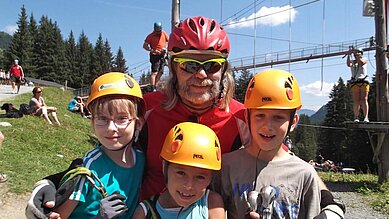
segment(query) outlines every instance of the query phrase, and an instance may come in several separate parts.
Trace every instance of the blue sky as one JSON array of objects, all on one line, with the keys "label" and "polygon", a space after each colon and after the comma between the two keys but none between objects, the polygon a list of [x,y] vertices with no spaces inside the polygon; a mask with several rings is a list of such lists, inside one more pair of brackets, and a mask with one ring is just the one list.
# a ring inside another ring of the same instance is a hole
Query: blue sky
[{"label": "blue sky", "polygon": [[[318,47],[322,44],[329,45],[369,38],[375,35],[374,17],[362,17],[362,0],[258,0],[254,6],[254,0],[181,0],[180,19],[201,15],[215,19],[226,27],[231,43],[231,53],[229,57],[232,63],[239,63],[239,59],[267,54],[267,57],[278,52],[307,48]],[[152,30],[153,22],[158,21],[162,22],[165,31],[170,34],[171,0],[24,0],[0,0],[0,30],[12,34],[15,30],[21,7],[24,3],[28,16],[32,13],[38,22],[42,15],[46,15],[58,24],[64,38],[68,38],[71,29],[77,39],[82,30],[87,35],[91,43],[95,43],[99,33],[110,42],[114,55],[121,46],[129,68],[136,78],[149,69],[148,54],[142,47],[145,38]],[[320,59],[288,64],[273,66],[275,68],[290,70],[297,78],[302,91],[303,108],[317,110],[328,101],[328,93],[340,77],[347,81],[350,77],[350,72],[341,56],[324,59]],[[369,58],[368,71],[370,76],[374,75],[375,65],[374,52],[365,52],[364,56]],[[259,18],[254,23],[254,11]],[[255,73],[264,69],[256,68]]]}]

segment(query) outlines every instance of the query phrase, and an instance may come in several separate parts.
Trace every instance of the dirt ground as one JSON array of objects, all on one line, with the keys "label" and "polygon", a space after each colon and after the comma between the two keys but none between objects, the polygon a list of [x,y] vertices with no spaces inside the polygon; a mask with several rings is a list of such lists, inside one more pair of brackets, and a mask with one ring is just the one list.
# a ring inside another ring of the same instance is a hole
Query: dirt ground
[{"label": "dirt ground", "polygon": [[7,218],[10,219],[22,219],[26,218],[24,214],[24,210],[28,199],[30,195],[31,194],[16,195],[18,194],[10,193],[6,183],[0,183],[0,218],[3,219]]},{"label": "dirt ground", "polygon": [[[388,219],[389,215],[385,215],[381,213],[375,211],[367,204],[368,200],[356,193],[351,192],[349,187],[347,184],[341,185],[337,185],[329,183],[327,185],[331,191],[332,190],[335,197],[341,199],[346,206],[346,213],[345,218],[360,219]],[[0,183],[0,219],[25,219],[24,211],[28,199],[31,193],[27,193],[22,195],[17,195],[13,193],[10,193],[7,187],[7,183]]]}]

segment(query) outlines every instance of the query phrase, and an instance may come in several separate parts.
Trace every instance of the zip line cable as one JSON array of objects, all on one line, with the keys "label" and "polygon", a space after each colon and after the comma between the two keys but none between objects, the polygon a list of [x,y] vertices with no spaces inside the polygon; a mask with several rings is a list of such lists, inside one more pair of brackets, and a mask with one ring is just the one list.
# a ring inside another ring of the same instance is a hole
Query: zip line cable
[{"label": "zip line cable", "polygon": [[297,127],[299,126],[308,127],[319,128],[326,129],[341,130],[358,130],[354,128],[350,128],[336,127],[326,126],[318,125],[302,124],[298,124]]},{"label": "zip line cable", "polygon": [[[324,41],[325,35],[325,0],[323,0],[323,12],[322,16],[323,21],[322,28],[322,49],[323,51],[321,52],[324,52],[324,45],[325,39]],[[324,67],[323,69],[324,61],[324,57],[322,57],[321,60],[321,86],[320,90],[321,92],[323,88],[324,78]]]},{"label": "zip line cable", "polygon": [[[269,16],[280,13],[290,10],[291,10],[291,8],[287,8],[289,9],[286,9],[279,11],[267,14],[253,18],[242,21],[237,21],[227,24],[223,25],[221,25],[225,27],[226,26],[234,25],[240,23],[247,22],[252,20],[261,18]],[[317,2],[321,0],[314,0],[300,5],[298,5],[293,8],[298,8]]]},{"label": "zip line cable", "polygon": [[[250,4],[237,12],[229,17],[221,21],[220,24],[220,25],[224,26],[221,24],[231,19],[235,16],[236,16],[235,19],[238,19],[251,10],[252,10],[252,6],[256,4],[257,1],[259,1],[259,0],[255,0],[255,2]],[[237,15],[243,11],[245,12],[240,15],[238,17]],[[266,0],[264,0],[259,3],[260,4],[261,4]]]}]

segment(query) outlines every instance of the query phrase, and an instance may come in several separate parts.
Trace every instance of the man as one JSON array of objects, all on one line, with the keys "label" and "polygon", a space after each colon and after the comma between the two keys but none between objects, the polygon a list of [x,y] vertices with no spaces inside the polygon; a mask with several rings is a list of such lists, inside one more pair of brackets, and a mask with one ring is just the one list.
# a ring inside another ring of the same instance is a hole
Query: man
[{"label": "man", "polygon": [[[179,123],[187,121],[196,122],[210,127],[218,136],[223,154],[229,152],[249,143],[250,137],[244,118],[244,105],[233,99],[234,91],[234,82],[231,69],[227,60],[230,50],[230,43],[225,31],[215,20],[202,17],[187,18],[174,28],[170,36],[168,45],[169,57],[169,66],[170,74],[165,89],[161,91],[149,93],[143,96],[146,103],[147,111],[145,115],[145,124],[140,134],[140,144],[145,152],[147,163],[141,193],[141,200],[155,194],[159,194],[165,188],[165,180],[163,176],[162,163],[159,156],[166,136],[170,129]],[[37,210],[37,204],[48,203],[53,204],[54,198],[46,198],[54,190],[50,182],[42,182],[34,191],[29,203],[35,203],[35,205],[28,204],[27,211]]]},{"label": "man", "polygon": [[[354,105],[353,104],[354,120],[355,122],[359,122],[360,108],[363,112],[363,122],[369,122],[368,115],[369,108],[368,103],[368,95],[370,86],[369,83],[367,71],[367,58],[363,58],[363,50],[359,48],[357,49],[350,49],[347,53],[347,65],[351,70],[351,78],[350,83],[351,89]],[[353,53],[355,60],[351,60],[351,56]]]},{"label": "man", "polygon": [[153,91],[156,91],[156,85],[163,73],[163,69],[165,60],[166,50],[166,45],[169,39],[169,38],[165,31],[162,30],[162,26],[161,22],[154,22],[154,31],[147,36],[142,47],[146,50],[150,52],[149,57],[150,55],[151,71],[150,82]]},{"label": "man", "polygon": [[[19,61],[16,59],[14,60],[14,64],[10,69],[10,77],[12,84],[12,94],[18,94],[20,89],[20,84],[21,86],[22,81],[24,81],[24,74],[23,69],[19,64],[18,66]],[[17,91],[15,88],[17,85]]]}]

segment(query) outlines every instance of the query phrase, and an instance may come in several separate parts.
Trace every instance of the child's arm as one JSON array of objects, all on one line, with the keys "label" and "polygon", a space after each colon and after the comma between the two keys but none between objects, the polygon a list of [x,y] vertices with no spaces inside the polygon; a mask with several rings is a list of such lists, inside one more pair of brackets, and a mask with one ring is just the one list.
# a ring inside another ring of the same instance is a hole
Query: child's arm
[{"label": "child's arm", "polygon": [[208,213],[209,219],[225,219],[226,217],[226,213],[225,211],[222,197],[217,193],[212,191],[210,191],[208,198]]},{"label": "child's arm", "polygon": [[60,218],[63,219],[67,219],[71,214],[77,205],[78,203],[78,201],[71,200],[67,200],[61,205],[57,208],[56,207],[55,212],[60,214]]}]

